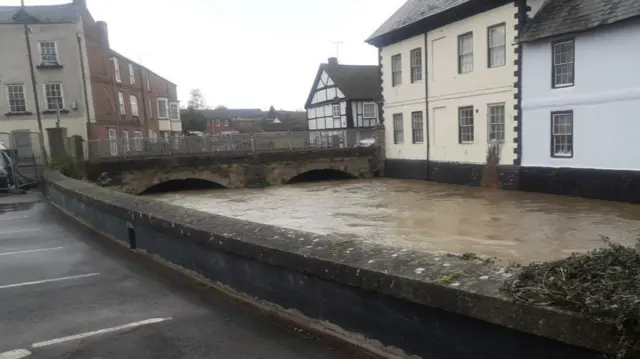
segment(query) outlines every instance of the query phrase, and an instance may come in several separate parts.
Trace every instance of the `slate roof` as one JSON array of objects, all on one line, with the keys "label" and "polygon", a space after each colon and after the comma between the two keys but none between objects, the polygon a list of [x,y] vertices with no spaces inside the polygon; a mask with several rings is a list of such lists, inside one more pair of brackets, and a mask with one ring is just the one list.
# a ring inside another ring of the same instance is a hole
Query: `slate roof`
[{"label": "slate roof", "polygon": [[548,0],[526,27],[519,39],[522,43],[549,37],[589,30],[601,26],[640,16],[640,0]]},{"label": "slate roof", "polygon": [[404,27],[414,23],[466,3],[472,0],[409,0],[399,9],[371,35],[367,40],[368,41]]},{"label": "slate roof", "polygon": [[378,66],[370,65],[352,65],[330,64],[323,63],[320,66],[305,106],[306,109],[311,105],[311,101],[315,92],[318,81],[323,71],[327,72],[328,75],[347,98],[351,100],[369,100],[382,101],[381,78]]},{"label": "slate roof", "polygon": [[[72,3],[67,4],[42,6],[26,6],[27,13],[30,17],[30,22],[49,23],[72,23],[76,21],[81,14],[81,9],[76,5]],[[16,15],[21,11],[21,6],[0,6],[0,24],[11,24],[20,22],[20,16]]]},{"label": "slate roof", "polygon": [[329,76],[348,99],[382,100],[381,85],[381,78],[378,66],[364,65],[340,65],[322,64],[321,69],[327,72]]}]

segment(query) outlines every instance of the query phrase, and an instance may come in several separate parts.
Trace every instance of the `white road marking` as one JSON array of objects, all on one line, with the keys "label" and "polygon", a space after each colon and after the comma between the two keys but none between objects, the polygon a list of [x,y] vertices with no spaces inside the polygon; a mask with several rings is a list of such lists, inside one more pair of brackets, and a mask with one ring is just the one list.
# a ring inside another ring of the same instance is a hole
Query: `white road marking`
[{"label": "white road marking", "polygon": [[[19,217],[2,218],[0,218],[0,221],[6,220],[10,220],[25,219],[30,218],[30,216],[21,216]],[[2,357],[0,357],[0,359],[2,359]]]},{"label": "white road marking", "polygon": [[0,359],[19,359],[24,358],[32,354],[30,351],[23,349],[17,349],[19,350],[14,350],[2,353],[0,353]]},{"label": "white road marking", "polygon": [[[58,250],[64,248],[62,247],[54,247],[50,248],[36,249],[31,250],[27,250],[10,252],[0,253],[0,256],[5,256],[19,254],[23,254],[37,252],[47,251],[54,250]],[[1,356],[0,359],[2,359]]]},{"label": "white road marking", "polygon": [[128,329],[167,321],[172,319],[170,316],[165,318],[154,318],[128,324],[99,330],[65,337],[60,338],[47,341],[40,342],[32,344],[32,347],[35,348],[43,347],[58,344],[65,342],[70,341],[81,339],[92,336]]},{"label": "white road marking", "polygon": [[8,232],[0,232],[0,236],[11,234],[24,233],[29,232],[42,231],[42,229],[31,229],[27,230],[12,231]]},{"label": "white road marking", "polygon": [[19,283],[0,286],[0,289],[4,289],[17,287],[33,285],[60,281],[90,277],[99,275],[101,273],[91,273],[89,274],[79,275],[66,277],[56,278],[37,281]]}]

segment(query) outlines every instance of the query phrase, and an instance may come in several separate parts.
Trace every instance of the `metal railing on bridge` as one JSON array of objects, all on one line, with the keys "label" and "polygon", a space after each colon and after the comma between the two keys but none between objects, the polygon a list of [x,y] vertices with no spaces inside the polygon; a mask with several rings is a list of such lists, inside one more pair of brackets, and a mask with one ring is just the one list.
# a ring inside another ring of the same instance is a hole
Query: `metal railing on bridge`
[{"label": "metal railing on bridge", "polygon": [[104,158],[134,158],[194,155],[202,155],[221,152],[244,152],[249,153],[283,151],[295,151],[313,149],[346,148],[359,147],[376,147],[379,142],[378,129],[356,129],[317,131],[293,132],[266,132],[243,134],[221,134],[210,136],[176,136],[168,138],[152,138],[140,137],[86,141],[87,148],[90,159],[94,160]]}]

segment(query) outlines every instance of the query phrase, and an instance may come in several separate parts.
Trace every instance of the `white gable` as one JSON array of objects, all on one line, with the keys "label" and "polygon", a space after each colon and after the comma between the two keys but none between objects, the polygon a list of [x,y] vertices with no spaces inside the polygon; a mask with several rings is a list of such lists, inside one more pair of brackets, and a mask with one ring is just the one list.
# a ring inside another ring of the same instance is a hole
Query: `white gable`
[{"label": "white gable", "polygon": [[328,75],[324,70],[321,75],[320,80],[322,83],[326,85],[329,79],[329,77]]}]

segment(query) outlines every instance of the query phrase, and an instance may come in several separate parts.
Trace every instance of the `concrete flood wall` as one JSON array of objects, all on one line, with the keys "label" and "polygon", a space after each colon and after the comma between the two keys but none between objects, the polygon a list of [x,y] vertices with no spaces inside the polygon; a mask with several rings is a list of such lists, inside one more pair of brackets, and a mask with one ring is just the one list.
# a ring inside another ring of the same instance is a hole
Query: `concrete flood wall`
[{"label": "concrete flood wall", "polygon": [[433,255],[371,244],[358,240],[345,240],[213,215],[121,193],[64,177],[58,173],[46,173],[46,193],[52,203],[69,214],[114,239],[194,272],[221,286],[305,320],[311,328],[319,329],[371,349],[402,356],[416,356],[427,359],[508,359],[597,358],[612,336],[612,327],[592,322],[571,314],[515,303],[503,297],[499,290],[508,273],[498,267],[480,261]]}]

